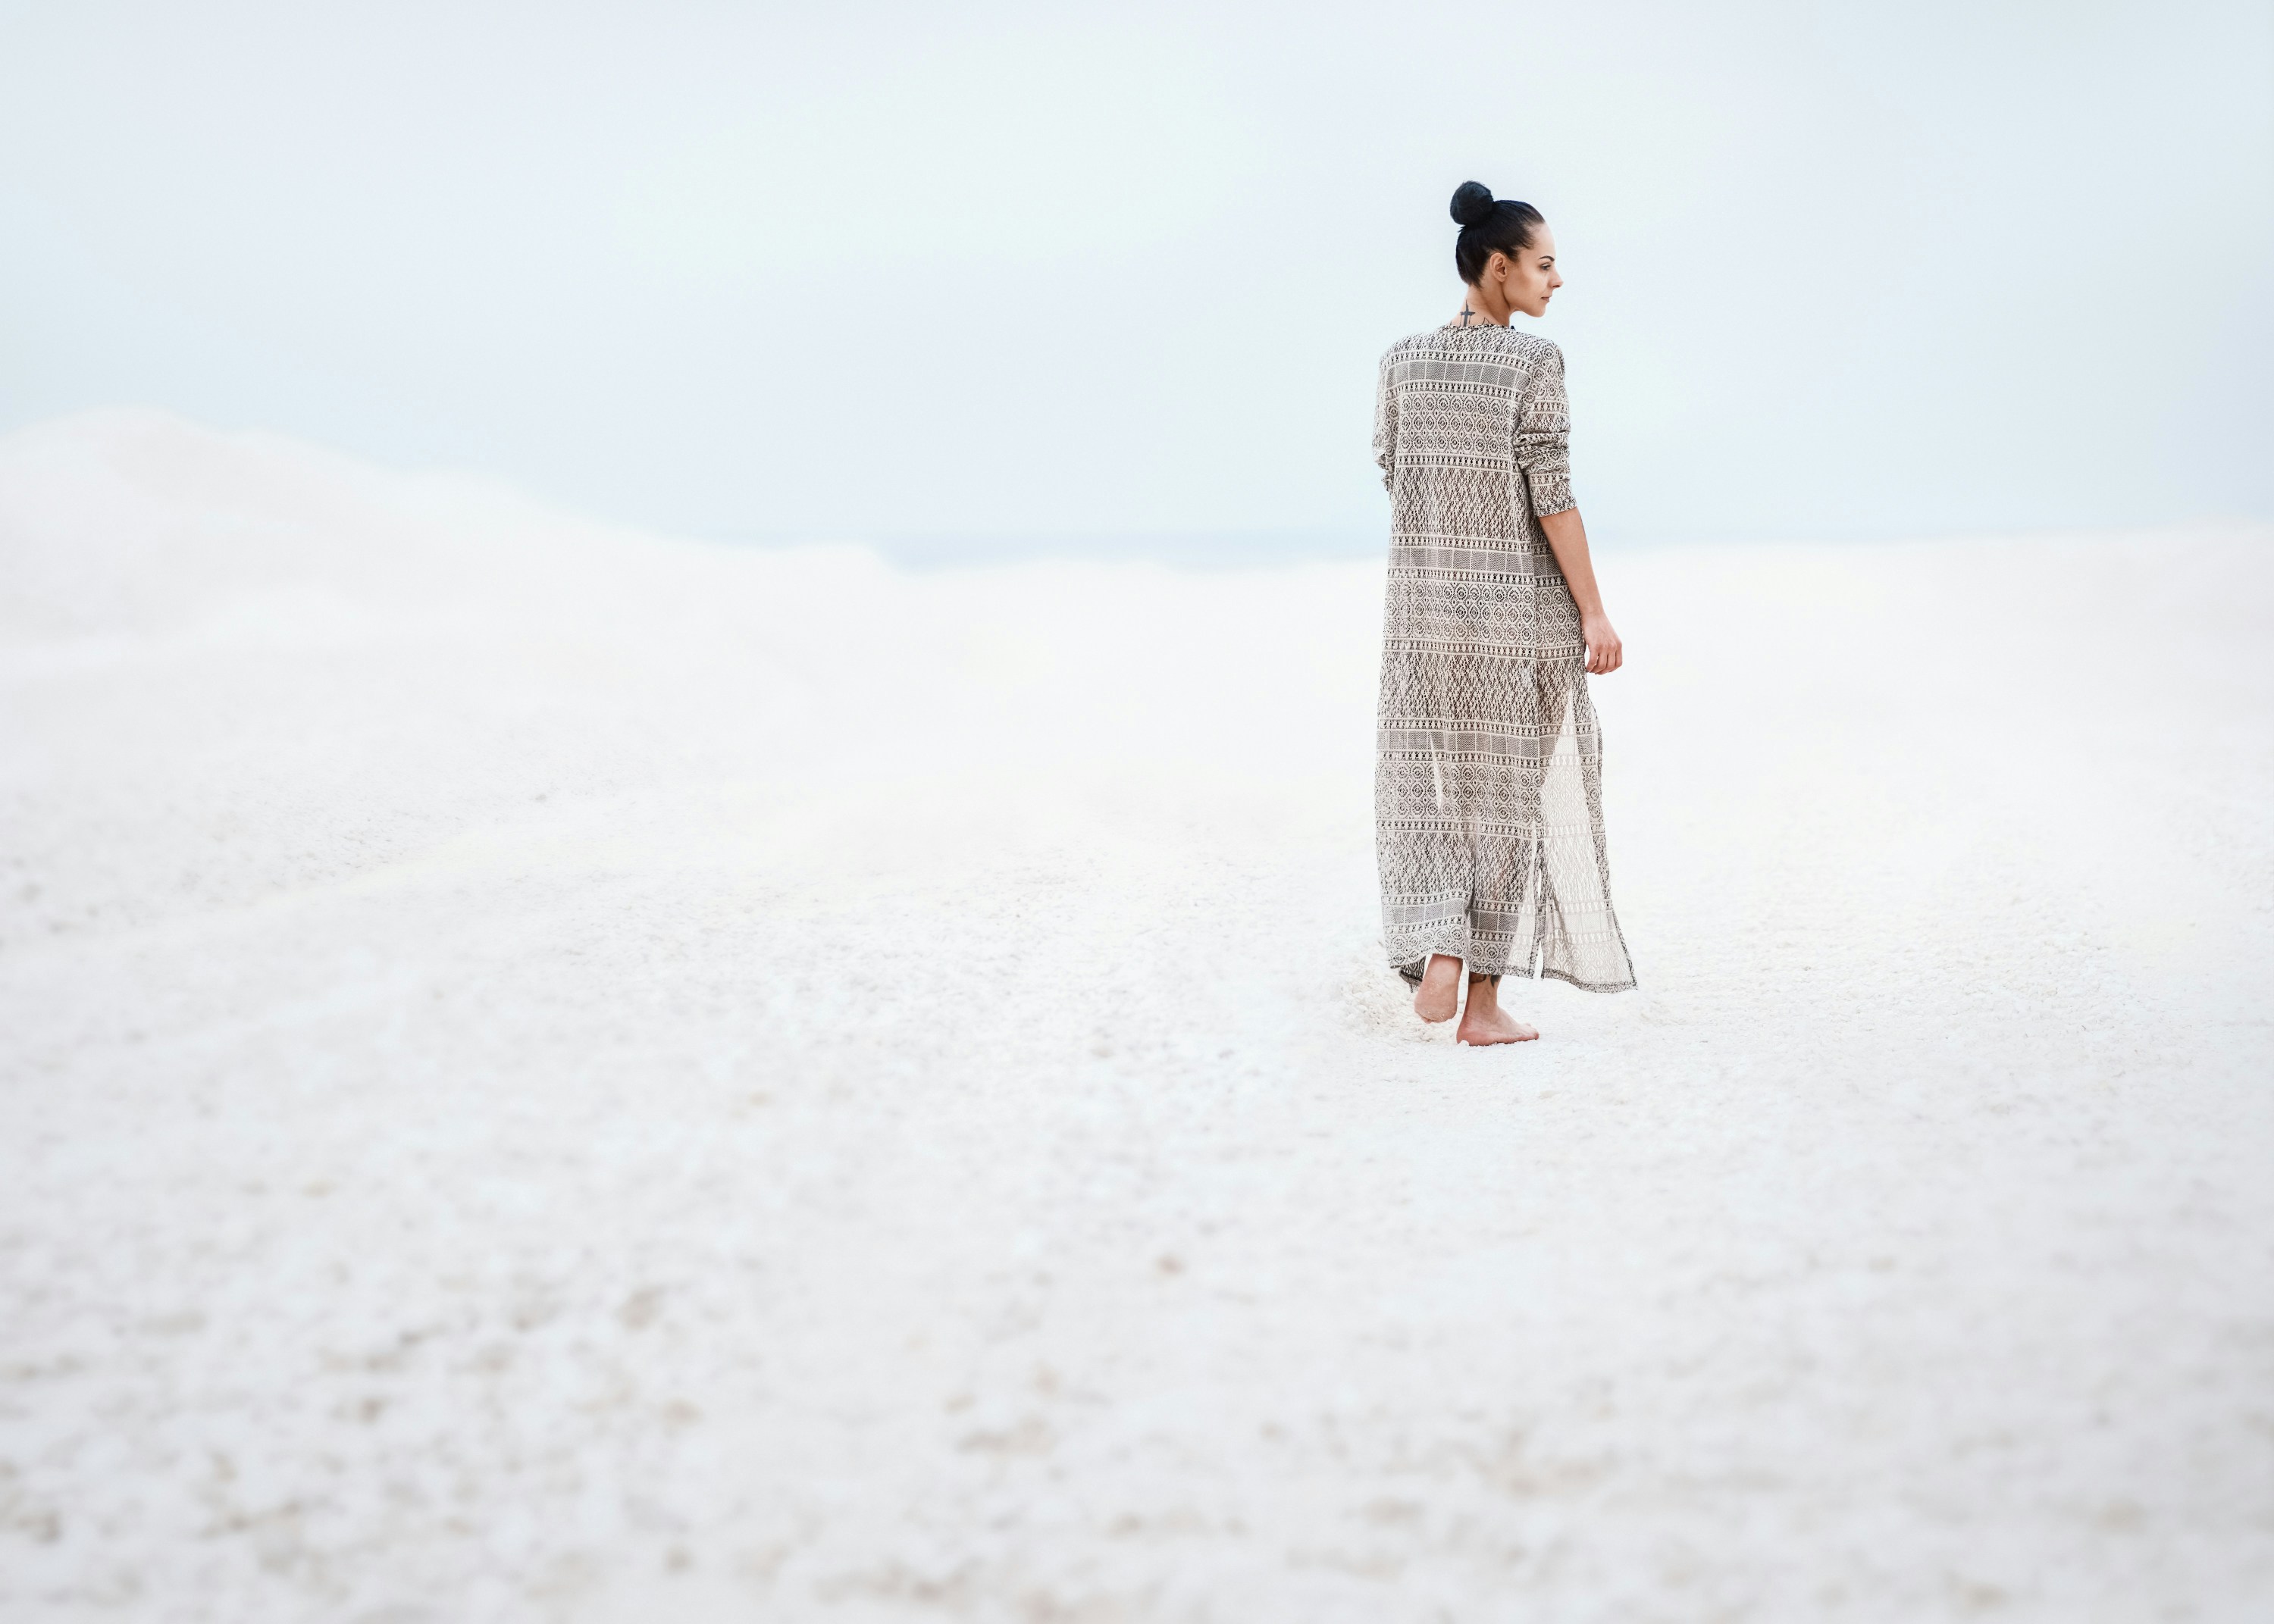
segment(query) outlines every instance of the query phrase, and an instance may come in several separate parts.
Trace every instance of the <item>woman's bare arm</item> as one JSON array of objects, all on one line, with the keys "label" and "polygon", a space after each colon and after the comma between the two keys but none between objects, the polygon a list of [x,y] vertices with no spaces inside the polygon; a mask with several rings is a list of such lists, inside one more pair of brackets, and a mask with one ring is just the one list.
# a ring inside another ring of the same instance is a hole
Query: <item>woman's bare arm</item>
[{"label": "woman's bare arm", "polygon": [[1578,510],[1575,507],[1539,518],[1579,613],[1586,649],[1585,670],[1593,674],[1606,674],[1621,668],[1623,647],[1604,613],[1583,523]]}]

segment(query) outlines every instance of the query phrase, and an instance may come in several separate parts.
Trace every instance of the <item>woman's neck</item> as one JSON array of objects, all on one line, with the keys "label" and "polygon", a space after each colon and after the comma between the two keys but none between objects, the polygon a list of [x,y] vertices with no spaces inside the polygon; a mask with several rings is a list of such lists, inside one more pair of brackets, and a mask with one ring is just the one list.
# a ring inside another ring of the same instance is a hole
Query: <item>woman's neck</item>
[{"label": "woman's neck", "polygon": [[1460,310],[1448,325],[1456,327],[1508,326],[1510,312],[1505,308],[1495,310],[1495,302],[1482,296],[1474,287],[1466,289]]}]

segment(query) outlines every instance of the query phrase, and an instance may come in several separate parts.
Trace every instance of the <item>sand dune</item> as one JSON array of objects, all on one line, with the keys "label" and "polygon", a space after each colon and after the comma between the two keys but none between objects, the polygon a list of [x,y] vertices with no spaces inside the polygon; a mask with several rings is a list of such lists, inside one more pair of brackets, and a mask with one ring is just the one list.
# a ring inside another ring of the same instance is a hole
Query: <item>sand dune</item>
[{"label": "sand dune", "polygon": [[1342,563],[1207,573],[1065,562],[904,575],[858,550],[742,551],[608,532],[494,494],[143,415],[102,414],[0,441],[0,1616],[228,1620],[2257,1620],[2274,1604],[2274,532],[2261,529],[1611,554],[1603,573],[1631,665],[1602,684],[1612,867],[1642,991],[1510,989],[1542,1043],[1477,1053],[1414,1025],[1375,948],[1368,783],[1380,570]]}]

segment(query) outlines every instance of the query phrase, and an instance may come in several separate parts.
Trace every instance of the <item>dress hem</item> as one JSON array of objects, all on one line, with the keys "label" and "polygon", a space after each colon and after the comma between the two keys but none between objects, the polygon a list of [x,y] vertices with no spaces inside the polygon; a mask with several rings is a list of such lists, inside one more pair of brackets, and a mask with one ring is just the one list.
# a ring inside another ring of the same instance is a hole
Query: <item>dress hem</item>
[{"label": "dress hem", "polygon": [[[1609,994],[1638,989],[1638,981],[1633,977],[1616,982],[1589,981],[1563,970],[1543,968],[1535,973],[1510,969],[1474,973],[1510,980],[1557,980],[1590,993]],[[1421,958],[1406,963],[1392,963],[1389,967],[1404,981],[1418,989],[1428,958],[1442,950],[1434,950]],[[1469,970],[1469,962],[1463,959],[1464,971]]]}]

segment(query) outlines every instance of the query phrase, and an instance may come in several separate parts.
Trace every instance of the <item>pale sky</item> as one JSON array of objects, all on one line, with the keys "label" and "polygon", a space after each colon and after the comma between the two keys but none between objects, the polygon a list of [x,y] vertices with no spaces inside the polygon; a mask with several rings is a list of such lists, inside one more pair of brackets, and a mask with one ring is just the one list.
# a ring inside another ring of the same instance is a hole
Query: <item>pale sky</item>
[{"label": "pale sky", "polygon": [[1367,443],[1380,350],[1457,307],[1449,193],[1468,177],[1540,207],[1556,232],[1568,283],[1540,329],[1564,347],[1573,399],[1575,485],[1593,530],[1606,541],[1924,534],[2274,515],[2274,8],[2264,4],[1307,5],[443,4],[0,3],[0,430],[94,405],[155,404],[220,426],[273,429],[395,465],[470,470],[597,515],[669,530],[822,538],[1233,533],[1367,538],[1384,523]]}]

